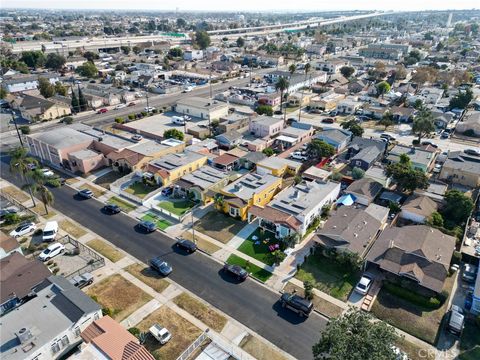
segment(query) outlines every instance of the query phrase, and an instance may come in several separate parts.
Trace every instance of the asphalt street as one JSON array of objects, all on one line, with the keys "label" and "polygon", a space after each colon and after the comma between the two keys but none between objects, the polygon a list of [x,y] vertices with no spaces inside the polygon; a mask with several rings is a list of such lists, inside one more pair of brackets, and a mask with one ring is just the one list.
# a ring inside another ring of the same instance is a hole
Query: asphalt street
[{"label": "asphalt street", "polygon": [[[102,204],[94,199],[79,200],[75,197],[76,191],[66,186],[52,190],[55,197],[55,209],[76,221],[136,258],[144,262],[155,256],[161,256],[173,266],[173,272],[169,277],[177,283],[226,313],[279,347],[299,359],[312,359],[311,347],[319,339],[320,333],[327,323],[325,319],[315,313],[305,320],[280,306],[279,295],[251,279],[241,283],[237,283],[223,276],[220,271],[222,265],[203,254],[198,252],[188,255],[179,252],[174,245],[174,240],[158,231],[150,234],[143,234],[135,229],[136,221],[123,214],[108,216],[101,212]],[[14,183],[19,181],[8,171],[8,157],[4,156],[1,163],[2,177]]]}]

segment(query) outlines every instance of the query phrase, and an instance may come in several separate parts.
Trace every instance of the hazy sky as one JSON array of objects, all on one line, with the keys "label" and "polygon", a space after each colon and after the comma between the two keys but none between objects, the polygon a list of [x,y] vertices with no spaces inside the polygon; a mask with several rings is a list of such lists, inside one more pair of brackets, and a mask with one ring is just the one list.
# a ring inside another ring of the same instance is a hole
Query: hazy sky
[{"label": "hazy sky", "polygon": [[[40,8],[57,8],[108,9],[131,9],[174,10],[178,7],[179,11],[194,10],[219,11],[242,10],[324,10],[361,10],[368,9],[391,10],[414,10],[433,9],[437,10],[452,9],[463,9],[480,8],[479,0],[405,0],[401,1],[397,0],[392,1],[382,0],[367,0],[363,1],[351,0],[328,1],[324,0],[262,0],[230,0],[226,1],[202,0],[102,0],[77,0],[73,1],[47,0],[42,0]],[[3,7],[36,8],[40,6],[39,0],[1,0]]]}]

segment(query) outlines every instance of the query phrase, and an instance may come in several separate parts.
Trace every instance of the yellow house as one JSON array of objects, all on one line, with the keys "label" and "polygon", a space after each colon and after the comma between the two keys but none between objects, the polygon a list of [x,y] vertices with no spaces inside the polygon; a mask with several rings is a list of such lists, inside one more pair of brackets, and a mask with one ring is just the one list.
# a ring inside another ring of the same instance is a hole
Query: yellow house
[{"label": "yellow house", "polygon": [[223,211],[233,217],[240,217],[243,221],[247,219],[249,208],[254,205],[262,207],[269,203],[272,198],[280,191],[282,184],[282,179],[278,177],[268,174],[262,176],[258,174],[247,174],[233,182],[222,189],[217,196],[222,200],[217,202],[217,208]]},{"label": "yellow house", "polygon": [[261,161],[257,164],[257,173],[261,175],[270,174],[278,177],[282,177],[287,174],[294,175],[298,174],[302,165],[302,163],[283,158],[273,156],[265,159]]},{"label": "yellow house", "polygon": [[185,175],[195,171],[207,163],[207,156],[192,152],[182,152],[184,153],[169,154],[159,159],[154,160],[147,164],[143,173],[143,175],[151,174],[159,185],[164,186],[168,186]]}]

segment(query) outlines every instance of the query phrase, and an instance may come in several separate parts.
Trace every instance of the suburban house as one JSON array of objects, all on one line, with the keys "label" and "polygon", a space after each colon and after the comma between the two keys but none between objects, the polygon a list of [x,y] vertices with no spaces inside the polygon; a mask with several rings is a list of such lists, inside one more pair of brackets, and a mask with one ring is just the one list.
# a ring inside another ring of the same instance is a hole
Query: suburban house
[{"label": "suburban house", "polygon": [[278,177],[282,177],[287,174],[294,175],[298,174],[302,165],[302,163],[291,160],[275,156],[271,156],[264,159],[258,162],[256,172],[261,175],[270,174]]},{"label": "suburban house", "polygon": [[218,156],[211,160],[211,166],[221,171],[226,172],[237,170],[240,166],[240,158],[237,156],[233,155],[229,153],[225,153],[219,156]]},{"label": "suburban house", "polygon": [[319,83],[326,83],[327,79],[327,73],[320,71],[310,73],[308,77],[305,77],[304,74],[297,73],[291,74],[290,72],[281,70],[277,70],[267,74],[268,79],[273,83],[276,83],[280,78],[284,78],[288,80],[289,86],[285,93],[294,93],[305,87],[309,87],[314,84]]},{"label": "suburban house", "polygon": [[438,210],[438,203],[426,196],[422,196],[412,195],[404,203],[401,208],[400,217],[406,220],[411,221],[415,223],[421,224],[425,223],[428,218],[435,212]]},{"label": "suburban house", "polygon": [[441,111],[432,111],[433,120],[436,127],[441,128],[447,128],[448,125],[452,122],[454,118],[454,114],[450,112],[445,113]]},{"label": "suburban house", "polygon": [[35,290],[36,297],[20,306],[22,311],[12,311],[2,316],[2,337],[1,341],[2,359],[7,360],[46,360],[62,358],[71,350],[83,341],[80,335],[92,322],[102,317],[101,307],[82,291],[74,286],[66,279],[60,276],[50,276],[41,283]]},{"label": "suburban house", "polygon": [[2,259],[6,257],[15,252],[17,252],[21,254],[23,254],[23,252],[21,246],[17,240],[13,237],[7,234],[2,231],[0,231],[0,259]]},{"label": "suburban house", "polygon": [[282,149],[287,149],[299,143],[303,142],[308,139],[310,139],[314,132],[314,128],[310,125],[304,123],[300,123],[296,126],[290,126],[285,128],[281,130],[279,134],[274,140],[274,144]]},{"label": "suburban house", "polygon": [[46,78],[54,86],[59,80],[59,75],[54,73],[46,73],[48,74],[34,75],[26,75],[18,76],[11,78],[5,77],[1,85],[7,92],[12,93],[22,92],[30,90],[36,90],[38,87],[38,77]]},{"label": "suburban house", "polygon": [[250,116],[238,113],[233,113],[219,119],[219,123],[216,130],[220,133],[226,133],[233,130],[241,131],[248,128],[250,120]]},{"label": "suburban house", "polygon": [[262,152],[258,151],[251,151],[244,155],[241,159],[241,161],[242,167],[248,170],[253,170],[256,168],[257,164],[263,160],[268,157]]},{"label": "suburban house", "polygon": [[280,92],[274,92],[272,93],[264,93],[260,94],[257,96],[258,102],[258,104],[263,105],[267,105],[273,107],[280,105],[281,101],[281,96]]},{"label": "suburban house", "polygon": [[[456,131],[460,133],[464,133],[468,131],[473,133],[474,135],[479,136],[480,136],[480,112],[476,111],[475,112],[471,112],[466,115],[463,119],[463,121],[458,123],[456,129]],[[480,103],[480,100],[477,101]]]},{"label": "suburban house", "polygon": [[375,165],[371,167],[365,172],[364,177],[367,178],[371,179],[381,184],[382,184],[383,187],[387,188],[389,187],[392,180],[392,178],[387,176],[384,168],[380,166],[375,166]]},{"label": "suburban house", "polygon": [[33,289],[48,277],[51,273],[47,266],[37,259],[33,260],[28,259],[18,252],[14,252],[0,260],[0,316],[24,302],[29,300],[34,294]]},{"label": "suburban house", "polygon": [[[338,251],[347,251],[356,254],[362,258],[365,257],[369,249],[375,241],[380,233],[384,224],[382,221],[386,216],[378,217],[378,207],[375,208],[375,213],[372,215],[369,211],[353,207],[345,206],[341,206],[331,214],[321,230],[317,231],[313,239],[320,246],[327,249],[335,249]],[[383,208],[387,215],[389,209]]]},{"label": "suburban house", "polygon": [[480,156],[465,153],[465,152],[456,151],[448,153],[447,159],[444,163],[439,176],[439,179],[446,181],[450,183],[454,183],[474,188],[480,186]]},{"label": "suburban house", "polygon": [[254,136],[262,138],[267,136],[272,137],[277,134],[283,129],[284,125],[283,119],[279,118],[275,118],[266,116],[259,116],[250,120],[249,131]]},{"label": "suburban house", "polygon": [[375,199],[383,189],[383,185],[376,181],[369,178],[364,177],[364,178],[357,180],[352,183],[346,188],[345,193],[352,195],[356,203],[366,206],[370,205]]},{"label": "suburban house", "polygon": [[401,227],[392,227],[384,230],[372,247],[367,257],[368,263],[381,270],[386,274],[394,279],[407,278],[425,289],[438,293],[442,291],[445,279],[448,275],[452,254],[455,249],[455,238],[447,235],[436,229],[423,225],[413,225]]},{"label": "suburban house", "polygon": [[354,137],[351,142],[348,146],[347,155],[347,159],[349,159],[349,164],[352,168],[357,167],[362,169],[366,171],[376,162],[380,160],[383,156],[386,148],[386,144],[382,141],[377,140],[358,137]]},{"label": "suburban house", "polygon": [[400,60],[404,55],[408,54],[410,47],[409,45],[398,44],[384,43],[370,43],[367,47],[361,48],[358,52],[360,56],[367,58],[381,59],[390,60]]},{"label": "suburban house", "polygon": [[335,129],[325,129],[315,135],[315,139],[321,140],[333,146],[337,152],[339,152],[346,148],[351,139],[352,135],[350,131],[342,129]]},{"label": "suburban house", "polygon": [[216,136],[215,137],[216,140],[220,148],[227,149],[231,149],[241,144],[241,141],[243,136],[241,133],[236,130],[230,130],[229,132],[223,133]]},{"label": "suburban house", "polygon": [[81,337],[84,342],[81,347],[79,354],[74,354],[71,358],[74,360],[85,360],[89,359],[106,360],[156,360],[139,341],[138,338],[133,335],[117,322],[107,315],[93,322],[81,332]]},{"label": "suburban house", "polygon": [[349,62],[345,60],[339,59],[329,59],[317,62],[316,69],[319,70],[327,72],[328,74],[332,74],[339,73],[341,68],[344,66],[348,66]]},{"label": "suburban house", "polygon": [[306,181],[313,181],[320,180],[324,181],[325,180],[331,175],[331,171],[325,170],[312,165],[302,173],[302,179]]},{"label": "suburban house", "polygon": [[389,110],[392,115],[394,121],[401,122],[410,122],[412,121],[416,111],[414,108],[404,107],[392,106]]},{"label": "suburban house", "polygon": [[203,50],[199,50],[193,49],[195,50],[185,50],[183,54],[183,59],[187,61],[199,60],[203,59]]},{"label": "suburban house", "polygon": [[197,97],[186,97],[178,100],[175,106],[175,111],[181,114],[196,117],[201,119],[205,119],[212,120],[219,119],[228,115],[228,105],[225,103],[205,98]]},{"label": "suburban house", "polygon": [[219,200],[216,206],[232,217],[238,217],[243,220],[247,219],[249,209],[255,205],[262,207],[269,203],[276,193],[281,189],[282,183],[282,179],[278,177],[268,174],[261,175],[257,174],[246,174],[240,178],[220,190],[216,196]]},{"label": "suburban house", "polygon": [[400,157],[403,153],[409,157],[413,167],[416,169],[426,172],[430,169],[435,160],[436,154],[435,152],[424,150],[418,148],[405,146],[406,145],[395,145],[393,149],[391,149],[386,159],[391,163],[396,163],[400,162]]},{"label": "suburban house", "polygon": [[153,177],[157,183],[162,186],[168,186],[183,176],[196,170],[203,166],[207,163],[208,156],[192,152],[184,152],[182,153],[169,154],[160,158],[147,163],[144,167],[143,176]]},{"label": "suburban house", "polygon": [[230,180],[230,176],[227,172],[221,171],[211,166],[205,165],[194,171],[183,176],[175,182],[175,190],[180,191],[187,194],[191,194],[195,200],[202,202],[203,204],[207,204],[213,201],[215,192],[227,185]]},{"label": "suburban house", "polygon": [[71,114],[71,109],[69,105],[56,101],[52,101],[41,96],[35,96],[24,94],[16,98],[12,103],[12,107],[20,112],[24,118],[31,122],[51,120],[66,116]]},{"label": "suburban house", "polygon": [[434,105],[438,103],[442,98],[444,91],[444,90],[440,88],[427,87],[423,88],[422,88],[416,96],[420,98],[423,102],[425,104],[432,104]]},{"label": "suburban house", "polygon": [[332,91],[333,92],[327,92],[323,94],[318,95],[312,98],[311,98],[309,106],[311,111],[315,112],[324,111],[330,111],[335,109],[338,103],[344,99],[346,95],[336,93]]},{"label": "suburban house", "polygon": [[267,206],[263,207],[255,205],[249,209],[249,222],[256,218],[260,218],[260,226],[266,230],[273,232],[277,238],[281,238],[293,233],[297,233],[301,236],[305,235],[306,231],[313,221],[321,215],[323,207],[334,202],[340,193],[340,183],[326,181],[314,181],[310,182],[304,182],[291,187],[288,187],[277,194],[274,198]]},{"label": "suburban house", "polygon": [[353,115],[363,104],[364,103],[351,99],[353,98],[347,98],[337,103],[336,110],[339,114],[346,114]]}]

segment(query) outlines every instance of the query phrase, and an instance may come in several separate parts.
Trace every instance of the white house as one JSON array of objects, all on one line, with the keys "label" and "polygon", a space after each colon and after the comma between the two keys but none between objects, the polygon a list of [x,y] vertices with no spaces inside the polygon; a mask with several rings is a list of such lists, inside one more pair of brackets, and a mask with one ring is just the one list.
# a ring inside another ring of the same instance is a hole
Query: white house
[{"label": "white house", "polygon": [[51,74],[31,75],[16,76],[8,79],[6,79],[2,82],[1,86],[10,93],[22,92],[30,90],[36,90],[38,87],[38,78],[40,77],[48,79],[50,83],[54,85],[59,79],[58,74],[49,73]]},{"label": "white house", "polygon": [[183,59],[186,61],[200,60],[203,59],[204,53],[203,55],[203,50],[187,50],[185,51],[184,52]]},{"label": "white house", "polygon": [[406,200],[401,209],[400,217],[418,224],[423,224],[434,212],[438,210],[438,206],[437,202],[426,196],[419,196],[413,195]]}]

